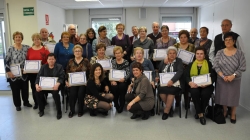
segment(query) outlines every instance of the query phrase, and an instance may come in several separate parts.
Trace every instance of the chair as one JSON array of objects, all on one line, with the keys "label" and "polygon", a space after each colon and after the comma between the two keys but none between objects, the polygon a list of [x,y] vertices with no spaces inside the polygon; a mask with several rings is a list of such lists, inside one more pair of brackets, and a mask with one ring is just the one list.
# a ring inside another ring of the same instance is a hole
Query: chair
[{"label": "chair", "polygon": [[65,113],[67,113],[68,109],[69,101],[69,89],[70,88],[66,87],[64,89],[64,95],[61,96],[64,98],[62,103],[64,104]]},{"label": "chair", "polygon": [[[212,114],[214,114],[214,98],[215,98],[214,93],[212,93],[210,98],[211,99],[211,105],[212,105]],[[185,114],[185,118],[187,119],[188,110],[189,110],[189,108],[186,108],[186,114]],[[188,94],[189,97],[188,100],[191,99],[191,93],[190,92]],[[214,115],[212,115],[213,116],[213,120],[214,120]],[[189,102],[189,101],[188,101]],[[205,111],[206,112],[206,111]]]}]

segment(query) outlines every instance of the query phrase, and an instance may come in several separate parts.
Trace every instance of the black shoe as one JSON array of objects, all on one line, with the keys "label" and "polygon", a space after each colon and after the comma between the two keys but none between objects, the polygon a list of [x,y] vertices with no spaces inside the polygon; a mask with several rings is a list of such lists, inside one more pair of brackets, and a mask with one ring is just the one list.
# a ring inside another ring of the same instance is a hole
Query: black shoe
[{"label": "black shoe", "polygon": [[38,107],[38,105],[36,103],[33,108],[33,109],[37,109]]},{"label": "black shoe", "polygon": [[79,112],[78,115],[78,117],[82,117],[83,115],[84,114]]},{"label": "black shoe", "polygon": [[167,113],[163,113],[162,118],[162,120],[164,120],[168,119],[168,114]]},{"label": "black shoe", "polygon": [[179,107],[180,103],[179,105],[179,102],[176,102],[175,105],[175,107]]},{"label": "black shoe", "polygon": [[40,118],[41,117],[44,115],[44,111],[40,111],[39,114]]},{"label": "black shoe", "polygon": [[235,121],[234,119],[230,119],[230,120],[232,124],[236,124],[236,114],[235,116]]},{"label": "black shoe", "polygon": [[23,105],[27,107],[31,107],[33,106],[29,103],[25,103],[27,104],[25,104]]},{"label": "black shoe", "polygon": [[16,111],[21,111],[21,107],[16,107]]},{"label": "black shoe", "polygon": [[195,119],[199,119],[199,118],[198,114],[195,114],[194,117]]},{"label": "black shoe", "polygon": [[153,116],[155,115],[155,111],[154,108],[150,111],[150,115]]},{"label": "black shoe", "polygon": [[202,125],[206,125],[206,120],[204,116],[202,117],[200,117],[200,122]]},{"label": "black shoe", "polygon": [[145,111],[142,115],[141,119],[143,120],[147,120],[149,118],[150,114],[152,115],[151,112],[152,114],[151,110],[149,113],[149,111]]},{"label": "black shoe", "polygon": [[120,107],[117,111],[118,113],[122,113],[123,111],[123,107]]},{"label": "black shoe", "polygon": [[105,112],[101,112],[101,113],[103,116],[107,116],[108,115],[108,111],[103,111]]},{"label": "black shoe", "polygon": [[72,118],[74,115],[74,113],[70,111],[68,115],[69,118]]},{"label": "black shoe", "polygon": [[172,108],[172,106],[169,113],[170,118],[171,117],[173,117],[174,112]]},{"label": "black shoe", "polygon": [[137,114],[133,114],[130,118],[131,119],[135,119],[141,116]]},{"label": "black shoe", "polygon": [[90,116],[97,116],[97,115],[94,109],[89,109]]},{"label": "black shoe", "polygon": [[59,111],[57,113],[57,118],[58,120],[62,118],[62,113],[63,112]]}]

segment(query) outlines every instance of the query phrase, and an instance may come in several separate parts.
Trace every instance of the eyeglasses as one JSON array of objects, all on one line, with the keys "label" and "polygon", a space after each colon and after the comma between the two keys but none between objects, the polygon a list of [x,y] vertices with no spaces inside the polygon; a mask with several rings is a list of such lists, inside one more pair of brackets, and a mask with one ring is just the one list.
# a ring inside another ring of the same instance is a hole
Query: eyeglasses
[{"label": "eyeglasses", "polygon": [[73,51],[76,52],[83,52],[81,51]]},{"label": "eyeglasses", "polygon": [[80,40],[86,40],[86,38],[80,38]]},{"label": "eyeglasses", "polygon": [[234,40],[230,38],[231,39],[226,39],[224,40],[230,42]]},{"label": "eyeglasses", "polygon": [[72,30],[77,30],[75,29],[69,29]]}]

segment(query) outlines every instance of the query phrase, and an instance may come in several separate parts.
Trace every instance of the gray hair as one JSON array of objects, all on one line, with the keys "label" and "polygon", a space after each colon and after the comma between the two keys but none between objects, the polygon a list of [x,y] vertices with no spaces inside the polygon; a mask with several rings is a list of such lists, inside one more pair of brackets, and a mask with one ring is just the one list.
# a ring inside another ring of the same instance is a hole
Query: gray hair
[{"label": "gray hair", "polygon": [[173,46],[169,46],[167,49],[166,53],[167,51],[167,55],[170,50],[174,50],[176,53],[177,54],[178,53],[177,48]]},{"label": "gray hair", "polygon": [[136,26],[132,26],[132,29],[135,28],[138,30],[140,29]]},{"label": "gray hair", "polygon": [[232,21],[229,19],[225,19],[223,20],[222,21],[222,22],[225,21],[229,22],[232,26]]}]

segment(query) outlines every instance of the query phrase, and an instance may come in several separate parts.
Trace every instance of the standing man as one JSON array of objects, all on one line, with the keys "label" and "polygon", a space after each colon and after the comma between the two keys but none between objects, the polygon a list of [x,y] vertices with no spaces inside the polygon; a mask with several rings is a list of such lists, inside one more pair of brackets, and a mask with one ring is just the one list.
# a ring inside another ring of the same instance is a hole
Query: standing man
[{"label": "standing man", "polygon": [[[222,33],[215,36],[215,38],[211,46],[209,54],[209,58],[212,64],[213,64],[214,59],[218,51],[225,48],[226,47],[224,41],[224,34],[230,32],[232,32],[231,30],[232,26],[232,24],[231,20],[227,19],[224,19],[221,24]],[[234,37],[236,40],[235,44],[235,48],[242,50],[244,53],[244,48],[242,39],[241,39],[240,35],[237,35],[239,34],[233,32]]]},{"label": "standing man", "polygon": [[70,38],[69,42],[75,45],[79,43],[79,38],[77,32],[76,34],[76,29],[75,25],[71,24],[70,24],[68,28],[68,32],[70,33]]},{"label": "standing man", "polygon": [[147,35],[147,37],[151,38],[153,41],[155,45],[157,39],[161,38],[162,36],[161,32],[159,32],[159,27],[160,29],[159,24],[158,22],[153,22],[152,24],[152,28],[153,32]]},{"label": "standing man", "polygon": [[198,33],[197,29],[196,28],[192,28],[190,31],[190,39],[188,41],[189,43],[194,44],[196,40],[200,39],[197,37]]},{"label": "standing man", "polygon": [[42,46],[46,46],[46,44],[52,43],[56,43],[55,40],[51,39],[53,38],[49,39],[49,33],[47,29],[45,28],[41,28],[40,30],[40,34],[42,38],[41,43],[42,41]]},{"label": "standing man", "polygon": [[138,30],[139,30],[137,26],[132,26],[132,32],[133,36],[130,36],[130,40],[131,44],[135,43],[133,42],[139,39],[139,37]]}]

